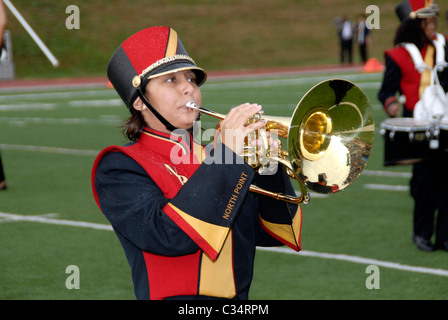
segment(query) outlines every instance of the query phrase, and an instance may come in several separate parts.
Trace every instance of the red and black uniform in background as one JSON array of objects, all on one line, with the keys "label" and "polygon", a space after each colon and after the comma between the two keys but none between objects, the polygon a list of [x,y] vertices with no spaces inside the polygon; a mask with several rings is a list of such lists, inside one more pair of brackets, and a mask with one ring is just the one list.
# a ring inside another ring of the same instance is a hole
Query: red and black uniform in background
[{"label": "red and black uniform in background", "polygon": [[[436,247],[448,242],[448,154],[435,151],[425,156],[423,161],[413,166],[413,176],[410,182],[411,194],[414,199],[414,218],[413,225],[414,235],[430,240],[434,231],[434,219],[436,211],[438,211],[436,226]],[[386,111],[390,104],[397,101],[396,94],[404,95],[406,99],[403,110],[403,117],[413,117],[413,112],[415,105],[420,99],[419,92],[421,75],[415,68],[413,60],[407,50],[401,46],[385,51],[385,58],[386,68],[381,89],[378,96]],[[448,92],[448,68],[438,74],[440,82],[445,91]],[[424,59],[429,45],[425,45],[420,51]],[[448,61],[448,54],[445,48],[445,60]],[[435,61],[435,55],[432,60]]]},{"label": "red and black uniform in background", "polygon": [[[252,278],[256,246],[277,246],[285,244],[296,250],[300,250],[301,207],[249,192],[250,183],[273,191],[294,194],[291,183],[283,168],[279,167],[276,174],[264,176],[257,174],[247,163],[243,163],[231,150],[220,144],[208,154],[200,144],[174,139],[169,135],[146,128],[138,142],[124,147],[111,146],[100,153],[94,164],[92,179],[95,198],[102,211],[112,225],[123,247],[132,270],[135,294],[138,299],[199,299],[208,298],[247,299]],[[174,164],[171,158],[174,154],[177,159],[183,158],[180,164]]]}]

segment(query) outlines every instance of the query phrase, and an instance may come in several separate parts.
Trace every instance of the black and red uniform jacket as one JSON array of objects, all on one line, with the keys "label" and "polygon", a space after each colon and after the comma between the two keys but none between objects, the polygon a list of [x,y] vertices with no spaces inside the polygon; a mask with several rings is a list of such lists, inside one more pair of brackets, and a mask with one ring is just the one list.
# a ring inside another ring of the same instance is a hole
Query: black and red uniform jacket
[{"label": "black and red uniform jacket", "polygon": [[[416,104],[420,99],[419,92],[421,78],[421,74],[416,69],[412,58],[406,49],[400,45],[390,49],[385,52],[385,61],[386,67],[381,88],[378,94],[378,98],[381,102],[386,112],[388,107],[392,103],[397,102],[396,94],[399,93],[405,96],[406,100],[404,104],[403,113],[403,117],[412,117],[414,108]],[[438,72],[440,83],[446,93],[448,90],[448,67],[442,72]],[[420,51],[424,59],[428,48],[426,44]],[[445,61],[448,61],[448,51],[445,47]],[[435,56],[433,60],[435,61]]]},{"label": "black and red uniform jacket", "polygon": [[300,206],[291,204],[249,192],[249,184],[256,184],[271,191],[295,195],[290,180],[281,166],[274,175],[261,176],[221,143],[207,155],[204,147],[194,142],[190,143],[163,133],[145,128],[144,132],[137,142],[123,147],[111,146],[102,151],[95,161],[92,173],[92,184],[95,200],[115,231],[124,249],[131,268],[136,299],[157,299],[180,298],[190,299],[213,298],[247,299],[252,278],[256,246],[279,246],[285,244],[299,252],[302,217]]}]

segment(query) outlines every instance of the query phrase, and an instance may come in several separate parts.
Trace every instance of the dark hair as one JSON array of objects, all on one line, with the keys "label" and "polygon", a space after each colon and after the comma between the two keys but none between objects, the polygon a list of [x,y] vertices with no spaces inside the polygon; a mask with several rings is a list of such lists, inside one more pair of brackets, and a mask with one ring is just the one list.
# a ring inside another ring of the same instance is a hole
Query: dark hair
[{"label": "dark hair", "polygon": [[[131,105],[130,110],[131,116],[125,121],[123,130],[123,134],[131,141],[137,141],[140,137],[143,132],[143,128],[147,125],[145,121],[141,112],[134,109],[133,105]],[[149,82],[148,78],[142,81],[141,86],[142,90],[142,94],[146,94],[146,87]]]},{"label": "dark hair", "polygon": [[418,49],[422,49],[426,43],[431,42],[426,36],[421,26],[422,19],[417,18],[415,19],[408,19],[401,23],[396,32],[394,42],[394,46],[404,42],[408,43],[412,43],[416,45]]},{"label": "dark hair", "polygon": [[146,124],[144,119],[142,113],[136,110],[132,107],[130,108],[131,116],[125,121],[123,130],[123,134],[131,141],[137,141],[143,132],[143,129]]}]

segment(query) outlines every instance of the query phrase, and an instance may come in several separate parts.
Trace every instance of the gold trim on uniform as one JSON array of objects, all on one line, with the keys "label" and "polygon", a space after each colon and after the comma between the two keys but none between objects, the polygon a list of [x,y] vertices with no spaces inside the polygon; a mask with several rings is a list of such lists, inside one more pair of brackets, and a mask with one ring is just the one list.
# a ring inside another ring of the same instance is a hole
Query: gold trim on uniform
[{"label": "gold trim on uniform", "polygon": [[235,297],[236,293],[235,282],[234,278],[232,238],[232,231],[230,231],[219,256],[214,262],[207,255],[203,253],[201,260],[201,264],[199,286],[199,295],[214,296],[221,297],[229,299]]},{"label": "gold trim on uniform", "polygon": [[294,217],[291,225],[287,224],[281,224],[269,222],[260,217],[260,219],[265,228],[267,228],[271,232],[278,236],[282,239],[297,247],[299,250],[299,242],[301,230],[302,220],[301,209],[299,207]]},{"label": "gold trim on uniform", "polygon": [[[424,72],[421,75],[421,77],[419,89],[419,99],[422,96],[426,88],[431,85],[431,71],[425,68]],[[427,51],[425,57],[424,56],[424,61],[426,65],[432,68],[434,67],[434,56],[435,50],[434,46],[430,45],[428,45]]]},{"label": "gold trim on uniform", "polygon": [[188,225],[194,229],[197,233],[215,252],[220,253],[229,232],[230,228],[209,223],[196,218],[183,211],[172,204],[168,203],[167,205],[177,213]]}]

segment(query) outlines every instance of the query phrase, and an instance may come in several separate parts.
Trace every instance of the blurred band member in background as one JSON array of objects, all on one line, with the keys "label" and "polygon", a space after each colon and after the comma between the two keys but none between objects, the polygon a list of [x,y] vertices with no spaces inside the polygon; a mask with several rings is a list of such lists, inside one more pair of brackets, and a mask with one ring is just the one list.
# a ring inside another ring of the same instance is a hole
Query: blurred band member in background
[{"label": "blurred band member in background", "polygon": [[[402,1],[395,10],[401,22],[397,30],[394,42],[395,47],[385,52],[386,68],[381,88],[378,97],[389,117],[398,117],[402,111],[402,117],[414,117],[414,106],[420,99],[425,88],[430,85],[430,74],[428,70],[422,73],[416,70],[413,60],[408,52],[402,44],[407,43],[414,44],[418,49],[422,58],[429,67],[434,68],[436,55],[434,43],[437,36],[436,32],[439,11],[438,7],[433,1],[413,0]],[[434,251],[437,247],[448,251],[448,153],[435,151],[426,156],[422,161],[413,165],[413,174],[410,184],[411,194],[414,200],[413,235],[413,240],[419,250]],[[438,72],[440,83],[445,91],[448,91],[448,69],[444,69],[443,72]],[[405,96],[405,101],[403,111],[396,97],[397,92]],[[435,246],[431,239],[434,233],[435,225]],[[444,49],[445,62],[447,59],[447,50]]]}]

